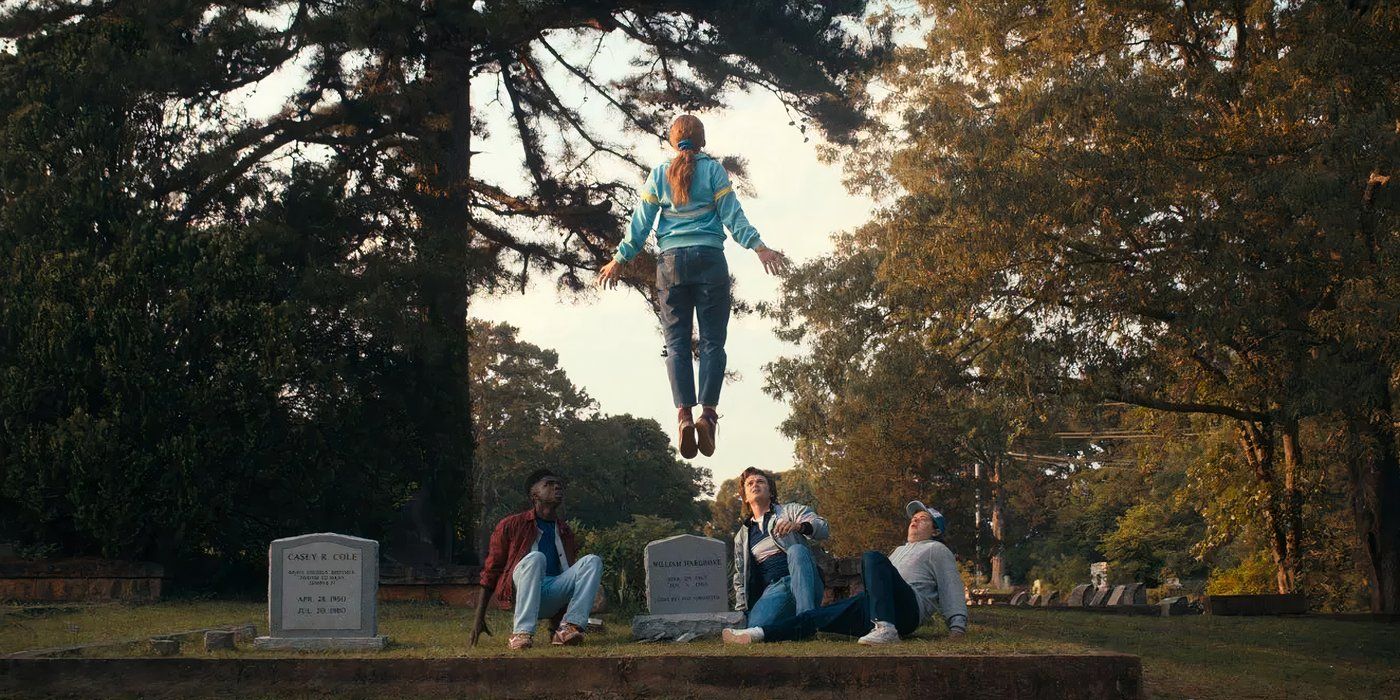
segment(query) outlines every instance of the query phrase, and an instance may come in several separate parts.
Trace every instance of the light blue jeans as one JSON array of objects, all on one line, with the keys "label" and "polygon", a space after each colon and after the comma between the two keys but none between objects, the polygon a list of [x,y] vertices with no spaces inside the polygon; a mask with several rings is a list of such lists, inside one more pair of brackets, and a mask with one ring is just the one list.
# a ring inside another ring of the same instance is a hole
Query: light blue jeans
[{"label": "light blue jeans", "polygon": [[789,575],[782,578],[767,587],[757,602],[752,605],[749,612],[747,626],[752,627],[768,625],[781,619],[787,618],[817,607],[821,604],[823,589],[815,560],[808,546],[804,544],[796,544],[787,548]]},{"label": "light blue jeans", "polygon": [[521,559],[512,573],[515,594],[514,633],[533,633],[541,616],[548,618],[568,606],[562,621],[571,623],[585,630],[593,603],[601,582],[602,562],[597,555],[585,555],[558,576],[545,576],[546,558],[541,552],[531,552]]}]

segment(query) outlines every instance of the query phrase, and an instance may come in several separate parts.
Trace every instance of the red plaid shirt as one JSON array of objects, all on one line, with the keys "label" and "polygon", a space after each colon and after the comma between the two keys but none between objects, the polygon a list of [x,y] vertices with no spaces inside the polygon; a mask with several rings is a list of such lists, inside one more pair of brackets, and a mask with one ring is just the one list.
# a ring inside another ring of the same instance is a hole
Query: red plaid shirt
[{"label": "red plaid shirt", "polygon": [[[532,550],[539,533],[536,524],[536,511],[532,508],[525,511],[507,516],[498,523],[491,536],[486,560],[481,571],[479,582],[487,590],[496,587],[493,598],[499,607],[509,609],[514,604],[513,570],[520,560]],[[577,561],[577,546],[574,533],[563,520],[557,520],[557,531],[564,548],[564,554],[569,565]]]}]

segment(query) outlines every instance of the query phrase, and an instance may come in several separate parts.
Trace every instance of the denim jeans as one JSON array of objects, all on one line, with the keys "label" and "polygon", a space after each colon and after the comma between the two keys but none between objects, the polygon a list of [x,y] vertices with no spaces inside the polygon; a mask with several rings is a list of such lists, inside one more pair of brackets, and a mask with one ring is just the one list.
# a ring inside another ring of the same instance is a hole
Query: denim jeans
[{"label": "denim jeans", "polygon": [[[718,404],[727,358],[724,348],[731,303],[730,278],[723,249],[696,245],[663,251],[658,258],[657,281],[661,323],[664,331],[666,365],[674,402],[677,407],[702,405],[713,406]],[[693,325],[699,319],[699,399],[697,403],[691,341]]]},{"label": "denim jeans", "polygon": [[899,634],[905,636],[915,631],[920,623],[917,596],[911,587],[904,581],[888,558],[879,552],[867,551],[862,558],[862,574],[865,590],[854,596],[768,624],[762,625],[765,641],[787,641],[811,638],[817,631],[853,636],[861,636],[873,630],[873,619],[893,623]]},{"label": "denim jeans", "polygon": [[757,628],[820,606],[823,588],[815,560],[808,546],[804,544],[795,544],[786,549],[789,574],[766,587],[756,603],[750,609],[747,626]]},{"label": "denim jeans", "polygon": [[545,576],[545,556],[539,552],[530,552],[520,560],[512,573],[515,593],[514,633],[533,633],[540,617],[551,617],[567,606],[563,620],[585,629],[601,581],[602,561],[595,555],[585,555],[557,576]]}]

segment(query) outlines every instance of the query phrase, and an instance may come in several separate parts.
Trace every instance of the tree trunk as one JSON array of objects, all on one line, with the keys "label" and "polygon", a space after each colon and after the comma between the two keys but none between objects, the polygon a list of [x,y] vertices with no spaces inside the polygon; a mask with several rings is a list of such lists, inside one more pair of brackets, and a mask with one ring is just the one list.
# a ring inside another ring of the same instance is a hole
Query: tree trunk
[{"label": "tree trunk", "polygon": [[1392,401],[1385,373],[1378,372],[1375,380],[1363,400],[1366,404],[1349,418],[1348,427],[1351,448],[1348,463],[1351,486],[1351,501],[1358,539],[1360,561],[1367,572],[1370,592],[1370,606],[1373,613],[1400,614],[1400,458],[1397,454],[1395,420]]},{"label": "tree trunk", "polygon": [[1271,424],[1267,422],[1246,421],[1240,424],[1239,439],[1246,462],[1254,473],[1259,487],[1264,495],[1262,507],[1264,524],[1271,555],[1276,568],[1276,590],[1280,593],[1290,593],[1294,591],[1297,577],[1297,562],[1290,554],[1288,546],[1287,521],[1286,509],[1279,494],[1280,489],[1276,481],[1274,458],[1274,438]]},{"label": "tree trunk", "polygon": [[424,436],[425,483],[430,490],[433,539],[442,565],[454,563],[459,521],[470,504],[470,488],[475,447],[471,410],[467,315],[473,269],[469,199],[469,169],[471,140],[467,48],[445,28],[428,43],[436,48],[428,61],[424,78],[427,105],[417,132],[419,149],[414,155],[419,167],[418,206],[420,221],[415,241],[419,290],[425,333],[417,342],[421,400],[417,413]]},{"label": "tree trunk", "polygon": [[993,462],[989,475],[991,512],[990,519],[990,529],[992,537],[990,563],[991,587],[999,589],[1002,585],[1002,579],[1005,574],[1004,541],[1005,518],[1004,513],[1004,497],[1001,481],[1000,462]]},{"label": "tree trunk", "polygon": [[1282,498],[1284,539],[1284,557],[1287,564],[1286,568],[1288,589],[1296,592],[1299,586],[1298,575],[1302,559],[1303,497],[1299,475],[1302,465],[1302,450],[1299,438],[1299,425],[1297,419],[1288,419],[1283,423],[1282,440],[1284,459],[1284,493]]}]

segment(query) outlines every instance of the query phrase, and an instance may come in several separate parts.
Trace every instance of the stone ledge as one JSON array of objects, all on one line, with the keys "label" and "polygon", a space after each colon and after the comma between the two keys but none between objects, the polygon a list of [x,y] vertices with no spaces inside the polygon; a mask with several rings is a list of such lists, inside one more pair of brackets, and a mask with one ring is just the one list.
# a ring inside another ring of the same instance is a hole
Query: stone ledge
[{"label": "stone ledge", "polygon": [[419,565],[415,566],[398,564],[382,563],[380,567],[379,578],[381,586],[388,584],[393,585],[464,585],[477,586],[481,567],[476,565],[462,565],[440,566]]},{"label": "stone ledge", "polygon": [[0,561],[0,600],[44,603],[67,602],[154,602],[160,600],[163,586],[163,567],[152,563],[84,558],[51,560],[16,560]]},{"label": "stone ledge", "polygon": [[1203,601],[1206,614],[1228,616],[1299,615],[1307,613],[1307,598],[1300,594],[1262,594],[1260,595],[1207,595]]},{"label": "stone ledge", "polygon": [[16,560],[0,561],[0,578],[110,578],[114,579],[131,578],[137,579],[160,578],[164,576],[163,566],[154,563],[90,558],[72,558],[48,560]]},{"label": "stone ledge", "polygon": [[378,590],[377,597],[380,602],[413,602],[436,603],[454,607],[474,607],[482,589],[478,584],[407,584],[385,583],[382,578]]},{"label": "stone ledge", "polygon": [[254,648],[259,650],[288,651],[374,651],[385,649],[388,639],[385,635],[369,637],[258,637],[254,639]]},{"label": "stone ledge", "polygon": [[514,698],[591,695],[630,697],[676,696],[730,700],[751,696],[821,700],[850,697],[873,698],[935,697],[946,700],[1136,700],[1141,697],[1141,662],[1137,656],[1107,653],[1085,655],[789,656],[688,656],[606,657],[522,656],[461,659],[309,658],[247,659],[194,659],[188,658],[0,660],[0,696],[31,697],[66,695],[81,697],[208,698],[277,693],[330,693],[344,698],[443,696]]}]

